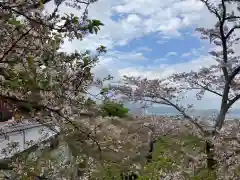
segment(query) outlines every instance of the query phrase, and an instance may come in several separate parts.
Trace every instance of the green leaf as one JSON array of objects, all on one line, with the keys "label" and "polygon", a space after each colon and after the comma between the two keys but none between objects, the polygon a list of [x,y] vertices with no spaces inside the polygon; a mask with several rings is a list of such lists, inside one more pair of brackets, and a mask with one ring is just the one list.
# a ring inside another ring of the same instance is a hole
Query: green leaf
[{"label": "green leaf", "polygon": [[96,27],[93,28],[95,33],[96,35],[99,29]]},{"label": "green leaf", "polygon": [[7,81],[12,88],[18,88],[20,86],[19,81],[19,80],[15,78],[16,79],[12,79],[9,81]]},{"label": "green leaf", "polygon": [[73,19],[73,23],[76,25],[79,24],[79,18],[78,17],[74,17]]},{"label": "green leaf", "polygon": [[89,58],[87,57],[83,59],[83,67],[86,67],[89,63]]},{"label": "green leaf", "polygon": [[27,57],[27,61],[29,66],[31,67],[29,68],[33,68],[34,66],[34,61],[32,56],[28,56],[30,57]]},{"label": "green leaf", "polygon": [[43,8],[44,8],[44,0],[40,0],[40,7]]},{"label": "green leaf", "polygon": [[104,89],[103,87],[100,94],[104,94],[108,93],[109,89],[110,88],[105,87]]},{"label": "green leaf", "polygon": [[88,98],[85,103],[85,105],[89,106],[97,104],[96,103],[96,102],[90,98]]},{"label": "green leaf", "polygon": [[89,33],[93,34],[93,29],[91,28],[89,28]]},{"label": "green leaf", "polygon": [[20,111],[28,113],[32,111],[33,109],[32,105],[28,103],[19,102],[17,105],[17,106]]},{"label": "green leaf", "polygon": [[12,25],[19,26],[21,25],[21,21],[19,21],[14,18],[13,18],[9,20],[8,19],[8,23]]},{"label": "green leaf", "polygon": [[91,21],[91,24],[94,26],[104,26],[104,24],[99,20],[95,20],[95,19]]}]

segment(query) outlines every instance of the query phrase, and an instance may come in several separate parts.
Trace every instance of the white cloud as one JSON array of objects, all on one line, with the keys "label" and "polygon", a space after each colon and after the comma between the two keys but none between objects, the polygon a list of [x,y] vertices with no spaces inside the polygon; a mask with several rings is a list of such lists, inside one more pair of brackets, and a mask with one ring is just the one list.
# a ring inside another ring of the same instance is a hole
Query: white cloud
[{"label": "white cloud", "polygon": [[169,52],[165,55],[168,57],[172,56],[176,56],[177,54],[177,52]]},{"label": "white cloud", "polygon": [[188,52],[183,54],[182,53],[181,57],[188,57],[192,55],[192,53],[190,52]]},{"label": "white cloud", "polygon": [[166,58],[158,58],[156,59],[152,62],[157,63],[164,62],[165,60],[165,64],[168,59]]},{"label": "white cloud", "polygon": [[187,57],[193,57],[191,58],[197,57],[204,53],[208,52],[207,50],[206,52],[206,47],[210,48],[208,50],[212,47],[209,45],[208,45],[205,47],[203,46],[199,48],[194,48],[192,49],[188,52],[183,53],[181,56],[182,58]]},{"label": "white cloud", "polygon": [[111,56],[113,58],[118,61],[124,62],[125,61],[135,61],[142,60],[146,60],[149,58],[146,58],[142,52],[126,52],[116,51],[112,51],[108,53],[107,56]]},{"label": "white cloud", "polygon": [[132,74],[135,74],[137,76],[143,76],[149,79],[162,78],[166,77],[172,74],[173,73],[187,72],[192,71],[190,70],[196,71],[203,67],[206,67],[211,65],[216,64],[216,60],[215,62],[211,57],[212,56],[203,56],[189,62],[185,62],[177,64],[169,65],[165,64],[160,65],[160,67],[157,67],[149,69],[143,68],[145,67],[139,68],[127,68],[119,70],[120,76],[127,75],[132,76]]},{"label": "white cloud", "polygon": [[139,47],[137,50],[137,51],[150,52],[152,51],[152,49],[147,47]]},{"label": "white cloud", "polygon": [[[101,30],[98,35],[92,35],[86,38],[82,41],[73,41],[72,46],[68,45],[67,50],[74,49],[94,49],[100,45],[104,45],[111,49],[118,45],[124,45],[132,40],[146,35],[152,33],[159,33],[159,37],[163,38],[166,37],[168,38],[179,37],[181,34],[180,30],[194,24],[198,24],[203,25],[207,23],[201,19],[208,15],[202,4],[199,0],[187,0],[183,1],[177,0],[160,1],[152,0],[144,1],[146,0],[134,0],[130,1],[122,0],[117,1],[107,0],[100,0],[89,7],[89,14],[90,18],[95,18],[101,20],[105,25]],[[79,15],[78,11],[73,11],[69,8],[61,7],[61,12],[71,12]],[[122,16],[116,21],[112,20],[112,17],[117,16]],[[210,17],[207,22],[212,22]],[[204,12],[204,16],[200,16]],[[51,6],[48,7],[50,10]]]},{"label": "white cloud", "polygon": [[126,20],[127,23],[136,24],[136,25],[140,23],[141,22],[141,18],[137,15],[135,14],[132,14],[128,15],[128,16]]},{"label": "white cloud", "polygon": [[93,71],[97,77],[102,78],[103,78],[110,74],[111,75],[116,79],[114,80],[119,80],[120,78],[120,74],[117,70],[122,69],[126,67],[126,66],[130,66],[133,63],[135,63],[139,61],[145,61],[149,59],[142,54],[144,53],[136,52],[125,52],[115,51],[111,51],[105,56],[100,57],[100,60],[98,64],[93,70]]},{"label": "white cloud", "polygon": [[[173,73],[199,69],[203,65],[210,65],[216,62],[208,56],[202,56],[189,62],[172,65],[167,65],[167,58],[158,58],[152,63],[159,62],[163,63],[153,68],[151,65],[143,67],[134,67],[128,62],[140,62],[148,60],[141,52],[129,52],[130,53],[115,51],[113,47],[124,45],[133,40],[153,33],[158,35],[155,41],[159,44],[164,44],[171,38],[181,37],[181,31],[189,27],[195,26],[202,27],[212,27],[216,19],[208,11],[199,0],[170,0],[166,1],[148,0],[120,0],[116,1],[108,0],[100,0],[89,8],[89,14],[90,18],[95,18],[101,20],[105,25],[97,35],[90,35],[82,41],[73,41],[73,43],[66,43],[63,48],[67,51],[71,51],[75,49],[81,50],[90,49],[94,49],[100,45],[105,45],[109,50],[108,54],[102,58],[98,66],[93,70],[97,76],[105,77],[109,74],[111,74],[118,79],[123,75],[141,76],[151,78],[149,79],[165,77]],[[191,53],[191,57],[198,56],[203,52],[198,49],[194,49],[181,55],[185,57]],[[207,101],[218,102],[214,96],[207,96]],[[61,7],[63,12],[74,12],[67,8]],[[111,18],[117,15],[119,18],[116,22]],[[188,100],[189,101],[194,96],[190,94]]]},{"label": "white cloud", "polygon": [[169,21],[169,22],[159,26],[157,29],[161,32],[165,34],[177,36],[180,36],[180,34],[178,30],[183,24],[181,19],[176,17],[175,18],[171,18]]}]

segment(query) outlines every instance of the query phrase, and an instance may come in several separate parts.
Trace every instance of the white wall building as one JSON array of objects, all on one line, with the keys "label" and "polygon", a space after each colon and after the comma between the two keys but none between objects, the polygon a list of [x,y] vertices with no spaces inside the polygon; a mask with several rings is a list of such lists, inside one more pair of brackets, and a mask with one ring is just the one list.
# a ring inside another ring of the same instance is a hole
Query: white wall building
[{"label": "white wall building", "polygon": [[[14,124],[11,122],[1,123],[0,126],[0,159],[11,156],[16,153],[20,152],[37,143],[47,139],[55,134],[57,132],[54,132],[47,127],[41,124],[25,121],[25,122]],[[12,145],[16,145],[16,146],[10,154],[8,153],[4,153],[4,150],[6,150]]]}]

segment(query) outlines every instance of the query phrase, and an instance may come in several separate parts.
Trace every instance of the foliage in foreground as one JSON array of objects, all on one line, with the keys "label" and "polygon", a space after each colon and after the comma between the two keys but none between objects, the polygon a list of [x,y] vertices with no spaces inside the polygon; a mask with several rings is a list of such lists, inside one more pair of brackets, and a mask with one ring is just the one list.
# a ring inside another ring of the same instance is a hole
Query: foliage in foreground
[{"label": "foliage in foreground", "polygon": [[[159,179],[164,180],[174,179],[179,180],[217,180],[215,179],[223,180],[227,179],[236,180],[238,179],[240,172],[239,165],[235,166],[235,169],[232,169],[234,173],[233,175],[222,174],[222,172],[215,172],[215,170],[212,171],[207,168],[204,163],[205,158],[205,140],[199,138],[193,135],[184,133],[184,134],[178,136],[173,137],[169,136],[159,137],[155,145],[152,161],[146,164],[142,164],[142,168],[138,169],[129,166],[128,171],[125,171],[125,174],[131,174],[132,171],[138,175],[137,179],[144,180],[150,180],[148,179],[157,180]],[[121,180],[123,171],[117,165],[113,165],[106,168],[103,175],[101,176],[103,179],[110,180],[112,179]]]},{"label": "foliage in foreground", "polygon": [[[86,92],[93,81],[93,76],[91,69],[96,65],[100,54],[106,52],[104,45],[97,48],[95,55],[88,51],[67,53],[61,52],[61,48],[64,41],[76,39],[81,40],[88,34],[97,33],[103,24],[98,20],[88,18],[88,9],[90,5],[97,1],[80,1],[76,0],[62,1],[47,0],[45,1],[30,1],[21,0],[17,1],[0,1],[0,8],[1,15],[0,22],[0,81],[0,100],[9,106],[14,112],[15,117],[20,123],[23,118],[30,118],[36,122],[43,123],[50,122],[52,126],[46,126],[57,133],[56,138],[66,138],[72,132],[78,131],[81,135],[80,143],[83,147],[86,140],[90,140],[94,141],[93,134],[89,135],[90,130],[84,124],[74,123],[82,113],[82,109],[86,108],[85,104]],[[47,167],[47,169],[35,171],[33,164],[27,157],[37,150],[41,143],[38,142],[37,145],[22,154],[18,153],[10,159],[3,160],[7,169],[17,176],[12,179],[33,175],[38,176],[47,174],[49,178],[57,179],[62,176],[57,177],[56,169],[65,170],[61,168],[61,164],[51,164],[48,158],[43,159],[34,165]],[[63,14],[58,10],[62,6],[67,6],[75,9],[80,14],[76,15],[69,13]],[[43,10],[46,3],[53,3],[53,8],[48,14]],[[60,132],[56,132],[54,126],[60,127]],[[69,178],[67,174],[65,178]]]}]

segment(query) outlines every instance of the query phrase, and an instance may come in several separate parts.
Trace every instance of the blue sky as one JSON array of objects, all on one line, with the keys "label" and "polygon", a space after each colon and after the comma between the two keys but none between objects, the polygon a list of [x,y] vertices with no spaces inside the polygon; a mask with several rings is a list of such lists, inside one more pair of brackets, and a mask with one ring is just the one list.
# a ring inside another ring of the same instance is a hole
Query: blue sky
[{"label": "blue sky", "polygon": [[[208,66],[215,63],[208,53],[211,47],[208,42],[201,40],[194,30],[197,27],[203,27],[208,28],[214,26],[215,19],[208,11],[199,0],[170,0],[166,1],[148,0],[120,0],[116,1],[110,0],[100,0],[89,7],[89,14],[90,18],[100,19],[105,25],[97,35],[91,35],[80,41],[66,42],[63,47],[64,51],[84,50],[88,49],[93,50],[100,45],[106,46],[108,50],[107,54],[101,57],[99,64],[94,70],[95,75],[99,77],[104,77],[109,74],[113,75],[116,79],[120,79],[123,75],[147,77],[148,79],[165,77],[174,73],[193,70],[197,70],[203,66]],[[220,99],[211,94],[207,94],[202,102],[197,102],[195,97],[195,92],[189,94],[188,98],[184,103],[194,103],[199,108],[207,108],[205,104],[210,101],[213,102],[212,107],[218,107]],[[62,12],[74,12],[71,8],[61,7]],[[80,13],[75,11],[76,15]]]},{"label": "blue sky", "polygon": [[[143,56],[147,58],[147,60],[145,61],[139,61],[135,64],[138,65],[147,65],[152,64],[153,66],[156,65],[163,63],[170,64],[168,65],[184,62],[191,61],[193,57],[198,57],[199,55],[203,55],[204,52],[199,52],[195,54],[186,54],[189,53],[193,50],[203,51],[202,46],[203,48],[203,44],[200,42],[198,37],[191,36],[183,34],[181,37],[172,39],[161,39],[157,33],[153,33],[151,34],[131,41],[127,44],[122,46],[117,46],[113,49],[115,50],[129,53],[134,51],[136,52],[143,53]],[[187,29],[186,28],[186,32],[192,32],[191,28]],[[186,52],[185,56],[182,55]]]}]

